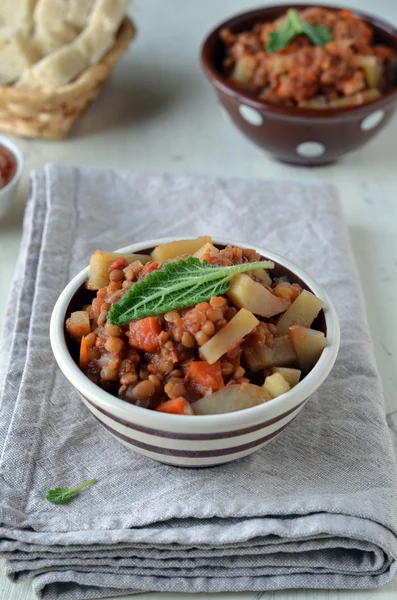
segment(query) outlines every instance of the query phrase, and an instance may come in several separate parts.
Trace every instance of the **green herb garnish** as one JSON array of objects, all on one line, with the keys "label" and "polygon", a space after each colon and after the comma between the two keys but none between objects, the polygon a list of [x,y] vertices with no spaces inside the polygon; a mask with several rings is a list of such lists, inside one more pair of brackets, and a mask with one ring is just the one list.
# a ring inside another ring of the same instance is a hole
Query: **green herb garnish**
[{"label": "green herb garnish", "polygon": [[330,33],[327,27],[323,25],[312,25],[303,19],[295,9],[288,10],[285,18],[279,28],[269,33],[269,37],[266,46],[266,50],[272,54],[284,49],[297,35],[306,35],[314,45],[323,46],[327,44],[332,38]]},{"label": "green herb garnish", "polygon": [[50,489],[46,495],[46,499],[50,502],[57,504],[64,504],[69,502],[73,499],[79,495],[82,489],[96,483],[97,479],[93,479],[74,487],[59,487],[54,489]]},{"label": "green herb garnish", "polygon": [[213,296],[223,295],[230,288],[230,280],[235,274],[260,268],[269,269],[274,268],[274,263],[270,261],[261,261],[224,267],[211,265],[206,261],[201,262],[198,258],[190,257],[185,260],[181,259],[175,262],[165,264],[161,270],[151,272],[141,281],[134,284],[119,302],[112,305],[108,314],[108,322],[112,325],[118,325],[151,316],[195,305],[200,302],[208,301]]}]

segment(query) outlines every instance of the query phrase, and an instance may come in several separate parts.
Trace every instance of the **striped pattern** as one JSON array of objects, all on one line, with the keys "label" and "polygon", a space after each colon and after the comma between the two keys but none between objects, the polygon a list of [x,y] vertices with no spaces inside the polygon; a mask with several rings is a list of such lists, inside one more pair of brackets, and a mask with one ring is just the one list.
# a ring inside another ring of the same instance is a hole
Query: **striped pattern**
[{"label": "striped pattern", "polygon": [[83,401],[98,421],[104,428],[125,445],[138,452],[155,460],[171,465],[187,467],[203,467],[216,465],[228,462],[247,455],[266,445],[280,433],[292,419],[294,419],[306,403],[307,399],[291,409],[262,423],[246,428],[232,431],[209,434],[203,434],[174,433],[142,426],[120,419],[94,404],[92,401],[82,396]]}]

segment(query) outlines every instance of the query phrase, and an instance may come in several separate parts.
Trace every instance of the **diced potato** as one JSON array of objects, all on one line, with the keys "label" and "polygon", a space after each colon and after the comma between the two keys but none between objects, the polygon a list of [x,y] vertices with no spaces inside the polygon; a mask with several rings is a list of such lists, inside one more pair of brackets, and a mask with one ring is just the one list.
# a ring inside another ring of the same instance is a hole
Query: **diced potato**
[{"label": "diced potato", "polygon": [[269,393],[272,398],[277,397],[285,393],[290,390],[290,385],[286,380],[281,374],[276,372],[266,378],[264,383],[264,387]]},{"label": "diced potato", "polygon": [[123,254],[111,252],[104,252],[97,250],[91,257],[87,283],[87,288],[93,290],[97,290],[109,284],[109,277],[108,268],[110,264],[118,258],[123,257],[130,263],[139,260],[143,265],[150,261],[151,257],[147,255],[134,254],[130,253]]},{"label": "diced potato", "polygon": [[79,343],[82,337],[87,335],[91,332],[89,315],[87,311],[77,311],[72,313],[66,322],[66,329],[71,338],[75,341]]},{"label": "diced potato", "polygon": [[362,68],[367,84],[369,88],[377,88],[381,78],[383,69],[381,60],[377,56],[373,55],[361,56],[363,55],[357,55],[354,62],[357,66]]},{"label": "diced potato", "polygon": [[272,57],[273,59],[272,71],[275,75],[279,75],[287,71],[288,71],[289,65],[291,61],[289,59],[291,58],[287,55],[276,55]]},{"label": "diced potato", "polygon": [[274,346],[271,348],[267,346],[264,346],[260,348],[248,346],[243,351],[245,362],[248,367],[252,372],[256,372],[266,368],[270,368],[274,366],[287,366],[293,364],[297,358],[288,334],[274,339]]},{"label": "diced potato", "polygon": [[378,89],[369,89],[362,92],[361,93],[362,99],[362,103],[366,103],[374,100],[380,98],[382,94],[381,93]]},{"label": "diced potato", "polygon": [[225,354],[234,347],[260,323],[253,314],[243,307],[222,329],[200,348],[200,353],[205,360],[210,364],[214,363]]},{"label": "diced potato", "polygon": [[208,260],[210,254],[217,254],[220,252],[219,251],[211,242],[207,242],[196,251],[193,255],[194,257],[199,258],[200,261],[207,260]]},{"label": "diced potato", "polygon": [[238,59],[236,63],[232,74],[232,78],[236,81],[242,84],[247,84],[250,80],[253,74],[255,66],[255,57],[247,55]]},{"label": "diced potato", "polygon": [[266,389],[252,384],[244,383],[239,385],[233,385],[225,388],[213,394],[204,397],[192,404],[194,414],[199,415],[221,414],[238,411],[258,405],[268,401],[272,398]]},{"label": "diced potato", "polygon": [[277,323],[277,335],[283,335],[289,333],[289,328],[293,325],[300,325],[304,327],[309,327],[317,316],[322,308],[324,307],[324,303],[320,299],[310,292],[306,290],[303,290],[296,300],[292,304],[284,314],[280,318]]},{"label": "diced potato", "polygon": [[271,287],[272,283],[272,280],[268,272],[264,269],[255,269],[250,272],[262,281],[261,282],[265,285],[269,287]]},{"label": "diced potato", "polygon": [[192,255],[196,252],[206,243],[211,243],[213,239],[209,236],[203,236],[189,240],[180,240],[167,243],[156,247],[152,253],[152,259],[159,262],[166,261],[184,255]]},{"label": "diced potato", "polygon": [[283,367],[272,367],[272,373],[280,373],[288,383],[291,388],[295,386],[300,380],[301,372],[299,369]]},{"label": "diced potato", "polygon": [[285,311],[290,306],[290,302],[284,300],[276,296],[261,284],[252,280],[248,275],[241,273],[236,275],[232,278],[230,288],[226,294],[237,307],[246,309],[255,314],[268,318]]},{"label": "diced potato", "polygon": [[317,361],[327,344],[327,339],[323,333],[319,331],[299,326],[291,328],[289,336],[297,357],[297,364],[305,373],[311,370]]},{"label": "diced potato", "polygon": [[301,101],[299,104],[300,107],[304,107],[318,109],[324,109],[328,107],[328,103],[326,99],[327,98],[312,98],[314,99],[309,99],[305,101]]},{"label": "diced potato", "polygon": [[330,101],[328,106],[331,108],[342,108],[361,105],[381,97],[381,92],[377,89],[369,89],[358,93],[352,96],[341,98],[334,100]]}]

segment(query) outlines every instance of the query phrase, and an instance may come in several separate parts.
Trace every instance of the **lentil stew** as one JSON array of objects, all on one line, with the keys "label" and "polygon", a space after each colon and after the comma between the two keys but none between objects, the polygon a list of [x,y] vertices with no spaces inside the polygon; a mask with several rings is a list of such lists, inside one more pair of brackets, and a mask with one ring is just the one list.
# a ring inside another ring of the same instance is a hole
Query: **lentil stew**
[{"label": "lentil stew", "polygon": [[[155,248],[152,253],[138,255],[95,252],[91,259],[86,288],[78,295],[69,309],[65,325],[71,352],[84,374],[102,388],[125,401],[150,410],[181,415],[200,415],[232,412],[270,401],[296,385],[314,366],[327,343],[321,324],[323,302],[298,283],[289,272],[281,274],[277,265],[272,269],[247,269],[248,265],[264,259],[255,250],[233,246],[216,247],[209,236],[192,240],[181,240]],[[170,262],[186,259],[191,256],[216,268],[246,264],[245,272],[234,275],[225,294],[212,296],[208,300],[177,310],[172,310],[119,325],[112,325],[107,319],[111,306],[119,302],[139,281]]]},{"label": "lentil stew", "polygon": [[[396,55],[392,49],[376,40],[372,27],[348,10],[334,10],[316,6],[298,10],[291,10],[271,22],[257,22],[250,30],[235,32],[225,28],[220,31],[220,36],[225,48],[223,71],[233,86],[251,93],[261,100],[275,105],[308,108],[340,108],[360,105],[378,98],[397,83]],[[321,27],[326,34],[321,41],[310,35],[312,29]],[[306,34],[299,28],[288,27],[288,20],[303,23]]]}]

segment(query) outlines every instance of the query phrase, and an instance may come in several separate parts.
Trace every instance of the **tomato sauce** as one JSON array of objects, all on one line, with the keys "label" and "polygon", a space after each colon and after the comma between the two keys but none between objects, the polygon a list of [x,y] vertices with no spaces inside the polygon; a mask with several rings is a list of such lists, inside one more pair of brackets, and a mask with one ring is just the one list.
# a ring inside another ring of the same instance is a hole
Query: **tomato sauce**
[{"label": "tomato sauce", "polygon": [[4,146],[0,144],[0,189],[4,188],[13,178],[15,175],[17,167],[17,163],[15,158],[13,154]]}]

